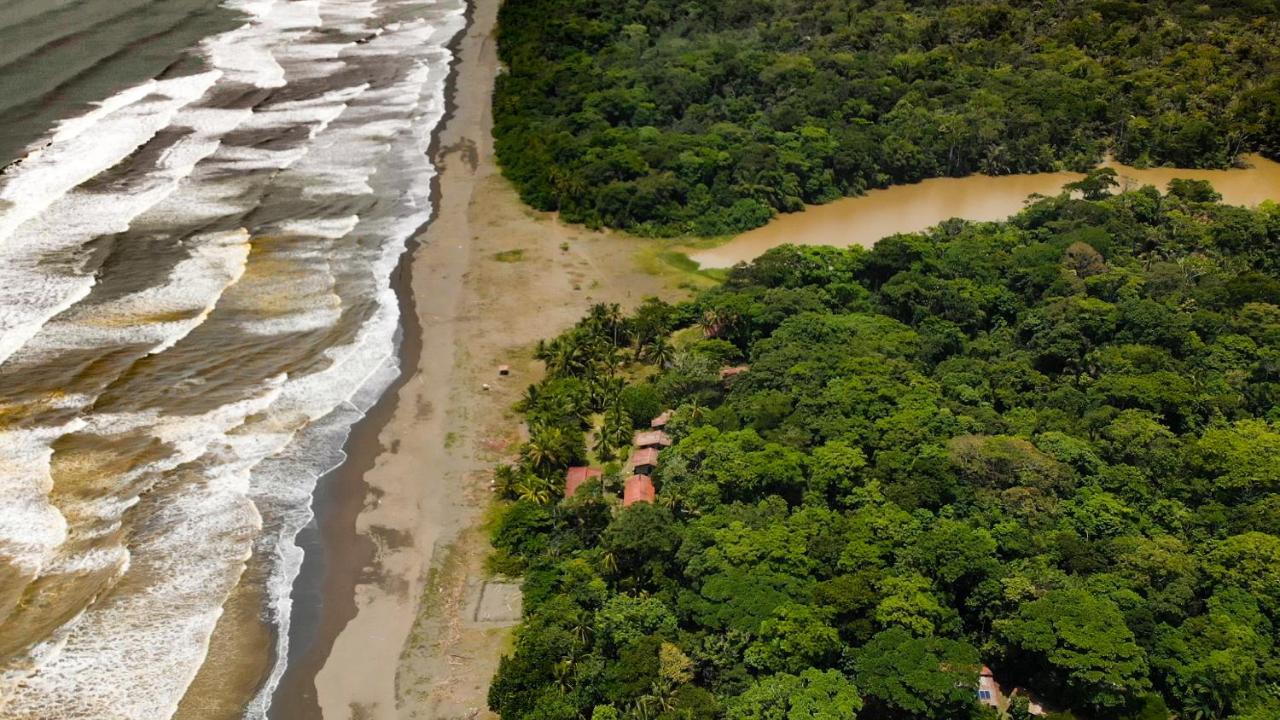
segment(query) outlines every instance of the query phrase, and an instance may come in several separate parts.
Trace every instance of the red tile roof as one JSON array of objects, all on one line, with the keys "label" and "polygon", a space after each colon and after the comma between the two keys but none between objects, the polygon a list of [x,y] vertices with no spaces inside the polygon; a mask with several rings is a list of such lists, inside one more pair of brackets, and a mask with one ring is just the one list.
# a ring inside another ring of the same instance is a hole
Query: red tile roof
[{"label": "red tile roof", "polygon": [[660,428],[665,426],[669,421],[672,414],[672,410],[666,410],[656,417],[652,419],[650,424],[651,428]]},{"label": "red tile roof", "polygon": [[720,376],[723,381],[737,376],[748,371],[749,367],[744,365],[743,366],[725,367],[721,369]]},{"label": "red tile roof", "polygon": [[637,432],[634,439],[634,445],[639,448],[654,447],[666,447],[672,444],[671,438],[664,432],[660,430],[653,430],[645,432]]},{"label": "red tile roof", "polygon": [[565,493],[566,498],[572,497],[583,484],[591,479],[600,477],[603,472],[599,469],[581,466],[569,468],[566,474]]},{"label": "red tile roof", "polygon": [[651,479],[647,476],[636,474],[627,479],[624,488],[623,503],[624,507],[629,506],[636,502],[653,502],[656,496],[655,489]]},{"label": "red tile roof", "polygon": [[658,461],[659,451],[653,448],[646,448],[635,451],[632,456],[631,461],[631,467],[636,468],[644,466],[656,466]]}]

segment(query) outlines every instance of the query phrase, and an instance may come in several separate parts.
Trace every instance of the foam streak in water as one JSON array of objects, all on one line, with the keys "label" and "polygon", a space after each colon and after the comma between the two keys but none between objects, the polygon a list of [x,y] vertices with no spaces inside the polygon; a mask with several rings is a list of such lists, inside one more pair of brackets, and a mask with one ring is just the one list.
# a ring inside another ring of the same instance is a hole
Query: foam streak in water
[{"label": "foam streak in water", "polygon": [[[432,169],[424,153],[441,115],[450,56],[445,46],[463,25],[461,0],[236,0],[248,23],[200,45],[210,71],[141,84],[62,126],[0,181],[0,437],[13,472],[0,472],[0,497],[13,507],[0,534],[0,718],[159,718],[171,716],[206,659],[211,635],[251,552],[266,562],[270,619],[278,625],[276,664],[246,712],[263,717],[287,655],[290,588],[302,561],[294,536],[311,519],[310,498],[318,478],[339,462],[347,431],[397,375],[398,302],[389,280],[411,233],[429,218]],[[235,664],[241,657],[210,657],[213,664]]]}]

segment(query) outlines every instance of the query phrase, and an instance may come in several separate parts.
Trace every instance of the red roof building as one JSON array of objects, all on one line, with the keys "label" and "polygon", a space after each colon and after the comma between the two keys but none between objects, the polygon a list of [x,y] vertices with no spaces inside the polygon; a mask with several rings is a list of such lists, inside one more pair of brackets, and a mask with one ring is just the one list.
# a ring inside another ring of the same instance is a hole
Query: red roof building
[{"label": "red roof building", "polygon": [[744,366],[725,367],[721,369],[720,376],[722,381],[728,381],[749,370],[748,366],[742,365]]},{"label": "red roof building", "polygon": [[634,474],[649,475],[657,465],[659,452],[656,448],[643,448],[634,452],[631,458],[631,466]]},{"label": "red roof building", "polygon": [[672,414],[672,410],[666,410],[651,420],[650,427],[656,429],[663,428],[670,420]]},{"label": "red roof building", "polygon": [[565,498],[571,498],[583,484],[589,480],[601,477],[603,472],[599,469],[581,466],[569,468],[566,474],[565,493]]},{"label": "red roof building", "polygon": [[634,439],[634,446],[638,448],[660,448],[669,447],[672,443],[671,438],[664,432],[660,430],[653,430],[645,432],[637,432]]},{"label": "red roof building", "polygon": [[624,508],[638,502],[645,502],[650,503],[654,502],[656,495],[655,489],[651,479],[647,475],[636,474],[627,479],[624,487],[623,502]]},{"label": "red roof building", "polygon": [[1002,700],[1000,688],[996,682],[992,672],[989,667],[983,665],[980,672],[977,694],[979,702],[994,708],[1000,708]]}]

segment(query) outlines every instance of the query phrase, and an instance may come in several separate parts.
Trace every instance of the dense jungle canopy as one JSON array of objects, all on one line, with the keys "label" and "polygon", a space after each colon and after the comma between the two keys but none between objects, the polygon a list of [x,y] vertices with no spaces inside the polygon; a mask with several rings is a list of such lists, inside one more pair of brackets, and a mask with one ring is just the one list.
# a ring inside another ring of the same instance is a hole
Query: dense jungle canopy
[{"label": "dense jungle canopy", "polygon": [[1031,3],[868,0],[507,0],[500,14],[500,54],[508,69],[499,79],[495,104],[497,152],[503,168],[530,204],[573,221],[655,235],[731,233],[758,226],[775,214],[875,188],[932,177],[1088,169],[1109,152],[1126,163],[1224,168],[1249,150],[1280,157],[1280,10],[1274,0],[1193,1],[1053,0]]},{"label": "dense jungle canopy", "polygon": [[[976,699],[979,666],[988,664],[1006,689],[1023,688],[1009,715],[1026,719],[1029,692],[1060,718],[1274,720],[1280,712],[1280,211],[1222,206],[1203,182],[1175,182],[1166,194],[1150,188],[1093,201],[1064,196],[1040,200],[1007,223],[948,223],[928,233],[889,237],[870,250],[782,247],[732,272],[724,284],[677,305],[650,300],[631,315],[599,305],[572,330],[538,349],[549,373],[521,401],[532,432],[518,462],[498,472],[504,503],[494,529],[495,571],[524,576],[525,618],[490,690],[490,706],[510,719],[959,720],[996,717]],[[656,503],[619,507],[617,462],[570,498],[562,498],[566,466],[623,457],[632,431],[668,407],[673,446],[660,454]],[[740,363],[750,369],[727,382],[719,369]]]}]

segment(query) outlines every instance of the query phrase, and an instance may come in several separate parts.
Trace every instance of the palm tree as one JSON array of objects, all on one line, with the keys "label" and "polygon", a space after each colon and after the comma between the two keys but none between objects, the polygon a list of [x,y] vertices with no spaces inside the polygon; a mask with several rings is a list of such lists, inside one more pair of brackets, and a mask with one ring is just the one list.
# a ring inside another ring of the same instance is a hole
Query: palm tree
[{"label": "palm tree", "polygon": [[553,666],[553,674],[556,684],[562,692],[568,692],[571,688],[571,684],[574,666],[574,661],[571,657],[567,657],[562,660]]},{"label": "palm tree", "polygon": [[517,466],[504,464],[496,468],[494,474],[494,487],[500,497],[507,498],[511,497],[515,487],[520,480]]},{"label": "palm tree", "polygon": [[601,556],[601,568],[605,575],[609,576],[616,575],[618,571],[618,565],[616,555],[611,551],[605,551]]},{"label": "palm tree", "polygon": [[701,420],[705,417],[707,411],[705,407],[701,405],[697,399],[693,399],[683,405],[681,409],[687,408],[686,412],[690,421],[695,423]]},{"label": "palm tree", "polygon": [[671,712],[675,710],[675,684],[664,678],[659,678],[653,682],[649,697],[653,698],[653,702],[657,705],[661,713]]},{"label": "palm tree", "polygon": [[672,511],[673,514],[678,514],[682,508],[684,496],[676,487],[670,486],[664,486],[663,490],[659,495],[657,499],[658,503],[664,507]]},{"label": "palm tree", "polygon": [[551,500],[551,488],[549,482],[533,475],[528,475],[513,487],[517,499],[541,505],[549,504]]},{"label": "palm tree", "polygon": [[656,698],[650,695],[646,695],[638,698],[634,701],[629,713],[630,717],[638,718],[638,720],[649,720],[656,717],[659,713],[656,707]]},{"label": "palm tree", "polygon": [[1226,715],[1227,698],[1223,697],[1218,687],[1208,676],[1201,676],[1192,681],[1190,689],[1194,693],[1184,706],[1185,713],[1187,720],[1218,720]]},{"label": "palm tree", "polygon": [[588,646],[594,631],[592,621],[594,618],[590,613],[580,612],[576,614],[571,626],[571,631],[578,645],[584,648]]},{"label": "palm tree", "polygon": [[591,384],[589,389],[593,406],[602,409],[616,406],[620,395],[626,383],[622,378],[611,375],[606,377],[597,377]]},{"label": "palm tree", "polygon": [[632,421],[624,408],[615,404],[605,415],[600,435],[608,437],[608,442],[615,448],[623,448],[629,445],[632,437]]},{"label": "palm tree", "polygon": [[697,322],[702,330],[704,337],[710,338],[717,337],[722,329],[724,320],[720,313],[714,309],[706,309]]},{"label": "palm tree", "polygon": [[591,308],[584,324],[595,329],[609,339],[614,346],[618,346],[623,338],[624,328],[624,318],[619,304],[615,303],[610,304],[598,303]]},{"label": "palm tree", "polygon": [[524,458],[536,469],[549,469],[568,463],[567,442],[563,431],[558,427],[551,426],[537,428],[533,430],[529,441],[525,443],[523,450]]},{"label": "palm tree", "polygon": [[658,335],[651,339],[642,349],[641,353],[644,360],[664,369],[674,359],[675,349],[666,336]]},{"label": "palm tree", "polygon": [[554,376],[576,376],[582,368],[577,347],[561,338],[555,343],[548,366],[548,373]]},{"label": "palm tree", "polygon": [[542,395],[541,390],[541,386],[536,384],[532,384],[527,387],[517,405],[517,409],[522,412],[527,412],[536,406]]},{"label": "palm tree", "polygon": [[613,443],[611,435],[603,428],[596,435],[593,445],[593,449],[599,459],[606,462],[615,458],[616,445]]}]

